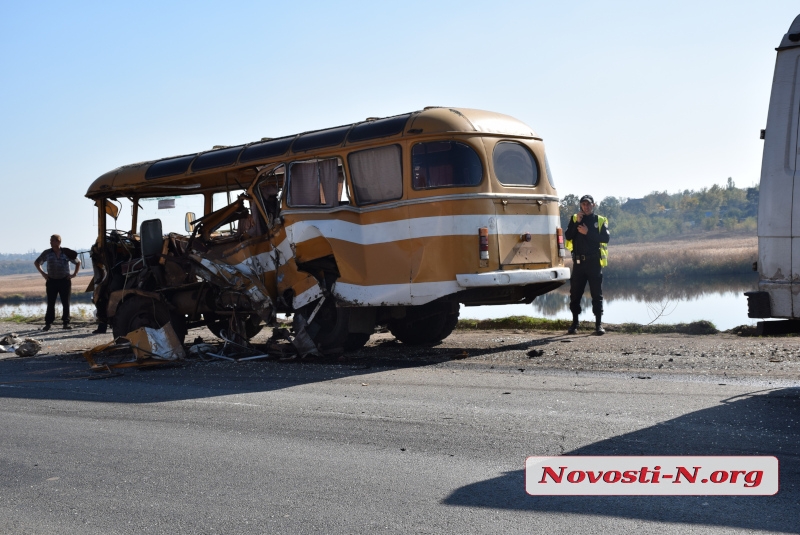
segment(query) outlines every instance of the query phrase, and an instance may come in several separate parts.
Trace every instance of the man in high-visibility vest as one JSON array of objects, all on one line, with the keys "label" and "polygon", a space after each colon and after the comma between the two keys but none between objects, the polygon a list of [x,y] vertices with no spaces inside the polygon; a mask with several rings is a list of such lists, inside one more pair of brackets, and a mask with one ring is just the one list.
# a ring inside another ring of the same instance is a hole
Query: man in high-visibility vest
[{"label": "man in high-visibility vest", "polygon": [[608,219],[594,214],[595,204],[592,195],[584,195],[580,200],[580,212],[572,216],[565,234],[565,247],[572,251],[573,265],[570,281],[570,309],[573,315],[573,321],[568,331],[570,335],[578,332],[581,299],[588,281],[592,300],[592,309],[596,319],[595,334],[600,335],[605,334],[602,324],[603,305],[602,288],[602,268],[607,265],[607,244],[609,240]]}]

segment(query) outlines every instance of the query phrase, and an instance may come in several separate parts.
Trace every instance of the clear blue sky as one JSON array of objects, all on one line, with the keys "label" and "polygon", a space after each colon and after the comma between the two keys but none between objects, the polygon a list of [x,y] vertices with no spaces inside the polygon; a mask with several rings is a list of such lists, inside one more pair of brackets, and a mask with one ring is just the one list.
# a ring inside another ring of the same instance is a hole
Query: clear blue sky
[{"label": "clear blue sky", "polygon": [[93,203],[83,197],[89,184],[100,175],[120,165],[348,123],[439,105],[485,109],[516,116],[543,136],[560,194],[639,197],[652,191],[698,189],[733,178],[740,187],[758,183],[762,144],[757,133],[765,124],[776,47],[800,8],[796,1],[540,2],[407,1],[403,2],[167,2],[16,2],[0,1],[0,172],[4,192],[0,218],[0,252],[16,253],[47,248],[50,233],[62,233],[66,247],[86,248],[95,240]]}]

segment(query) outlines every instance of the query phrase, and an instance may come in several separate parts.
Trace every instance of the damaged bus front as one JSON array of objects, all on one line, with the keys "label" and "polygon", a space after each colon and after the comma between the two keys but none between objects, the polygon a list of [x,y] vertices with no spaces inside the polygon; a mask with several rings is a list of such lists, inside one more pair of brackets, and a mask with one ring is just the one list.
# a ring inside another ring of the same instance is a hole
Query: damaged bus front
[{"label": "damaged bus front", "polygon": [[537,296],[556,288],[569,279],[559,224],[558,197],[546,161],[542,140],[526,125],[505,115],[470,109],[428,108],[422,111],[242,145],[121,167],[98,178],[86,194],[97,206],[99,235],[92,252],[95,269],[94,298],[100,316],[111,323],[116,336],[143,326],[160,326],[169,321],[180,338],[193,326],[206,325],[215,333],[250,338],[280,313],[293,314],[294,345],[304,354],[357,348],[365,344],[377,326],[384,326],[405,344],[433,344],[448,336],[458,322],[459,306],[529,303]]}]

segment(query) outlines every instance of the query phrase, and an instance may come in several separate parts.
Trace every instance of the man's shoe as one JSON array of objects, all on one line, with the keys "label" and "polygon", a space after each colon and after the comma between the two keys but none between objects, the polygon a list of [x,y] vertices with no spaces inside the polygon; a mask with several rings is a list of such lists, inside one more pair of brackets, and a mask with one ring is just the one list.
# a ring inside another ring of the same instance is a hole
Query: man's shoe
[{"label": "man's shoe", "polygon": [[568,328],[567,334],[576,334],[578,331],[578,324],[574,323]]},{"label": "man's shoe", "polygon": [[600,324],[598,324],[596,325],[595,334],[599,336],[604,335],[606,331],[605,330]]},{"label": "man's shoe", "polygon": [[51,325],[49,324],[45,324],[45,325],[42,329],[42,331],[49,331],[51,327]]},{"label": "man's shoe", "polygon": [[62,328],[65,330],[72,330],[72,327],[68,324],[64,324]]},{"label": "man's shoe", "polygon": [[107,331],[107,324],[99,324],[97,328],[93,331],[92,330],[92,334],[105,334]]},{"label": "man's shoe", "polygon": [[605,330],[602,326],[601,319],[601,315],[595,315],[595,320],[596,318],[595,325],[596,325],[595,330],[595,334],[599,336],[605,334]]}]

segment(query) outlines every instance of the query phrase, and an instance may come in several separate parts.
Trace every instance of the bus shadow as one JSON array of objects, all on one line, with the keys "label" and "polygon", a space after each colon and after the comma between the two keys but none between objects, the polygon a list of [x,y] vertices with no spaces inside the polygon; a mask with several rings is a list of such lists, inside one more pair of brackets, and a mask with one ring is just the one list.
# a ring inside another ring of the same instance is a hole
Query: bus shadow
[{"label": "bus shadow", "polygon": [[[411,348],[399,344],[388,351],[381,345],[366,348],[355,353],[326,358],[290,359],[274,358],[239,362],[191,359],[149,367],[116,369],[94,372],[80,353],[23,358],[0,355],[0,398],[81,400],[85,401],[131,403],[148,403],[262,392],[284,389],[306,384],[375,373],[393,369],[420,367],[463,358],[468,355],[463,350],[448,348]],[[103,363],[113,364],[115,360],[103,360]],[[125,355],[120,360],[131,358]]]},{"label": "bus shadow", "polygon": [[611,438],[565,453],[569,455],[641,456],[670,455],[745,455],[774,456],[778,458],[780,470],[780,491],[774,496],[531,496],[525,492],[525,470],[509,472],[499,477],[477,482],[455,490],[442,502],[448,505],[565,514],[597,515],[660,522],[696,524],[778,532],[799,533],[800,486],[800,388],[786,388],[765,392],[758,392],[726,400],[722,405],[688,414],[645,429]]}]

